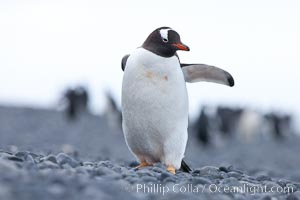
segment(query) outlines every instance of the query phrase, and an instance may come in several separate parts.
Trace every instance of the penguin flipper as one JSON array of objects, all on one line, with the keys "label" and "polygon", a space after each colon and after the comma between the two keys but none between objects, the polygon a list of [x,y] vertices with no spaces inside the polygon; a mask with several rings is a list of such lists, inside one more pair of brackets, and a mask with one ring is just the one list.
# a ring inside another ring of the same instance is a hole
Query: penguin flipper
[{"label": "penguin flipper", "polygon": [[186,163],[184,160],[182,160],[180,170],[184,172],[190,173],[192,170]]},{"label": "penguin flipper", "polygon": [[204,64],[181,64],[181,68],[183,72],[186,83],[187,82],[191,83],[203,81],[217,83],[229,86],[231,87],[234,86],[234,80],[231,74],[224,70],[216,67]]},{"label": "penguin flipper", "polygon": [[125,69],[127,60],[130,55],[131,54],[129,54],[125,55],[122,59],[121,63],[121,67],[124,72]]}]

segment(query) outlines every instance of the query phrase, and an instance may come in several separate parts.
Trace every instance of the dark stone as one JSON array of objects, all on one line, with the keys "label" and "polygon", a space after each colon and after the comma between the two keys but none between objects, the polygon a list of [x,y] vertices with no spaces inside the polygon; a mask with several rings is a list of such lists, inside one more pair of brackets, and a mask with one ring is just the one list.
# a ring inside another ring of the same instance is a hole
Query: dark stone
[{"label": "dark stone", "polygon": [[21,158],[14,156],[10,156],[6,158],[9,160],[19,162],[21,162],[25,161]]},{"label": "dark stone", "polygon": [[227,166],[221,166],[220,165],[219,170],[227,173],[233,170],[233,166],[231,165]]}]

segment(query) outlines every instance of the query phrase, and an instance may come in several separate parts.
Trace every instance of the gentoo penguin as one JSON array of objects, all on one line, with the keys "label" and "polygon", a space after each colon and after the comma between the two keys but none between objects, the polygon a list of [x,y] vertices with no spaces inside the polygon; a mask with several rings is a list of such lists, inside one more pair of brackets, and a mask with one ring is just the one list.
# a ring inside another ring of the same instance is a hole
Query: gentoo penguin
[{"label": "gentoo penguin", "polygon": [[232,76],[227,72],[223,70],[212,66],[201,64],[181,64],[176,52],[177,50],[188,51],[190,50],[188,46],[182,43],[178,33],[169,27],[162,27],[155,30],[150,34],[141,47],[137,48],[129,55],[124,56],[122,60],[122,68],[124,72],[122,87],[122,125],[125,138],[128,147],[140,163],[136,168],[141,168],[146,166],[150,166],[154,163],[159,162],[167,166],[168,171],[175,174],[175,170],[184,165],[183,159],[188,137],[187,131],[188,125],[188,96],[185,82],[209,81],[223,84],[233,86],[234,82]]}]

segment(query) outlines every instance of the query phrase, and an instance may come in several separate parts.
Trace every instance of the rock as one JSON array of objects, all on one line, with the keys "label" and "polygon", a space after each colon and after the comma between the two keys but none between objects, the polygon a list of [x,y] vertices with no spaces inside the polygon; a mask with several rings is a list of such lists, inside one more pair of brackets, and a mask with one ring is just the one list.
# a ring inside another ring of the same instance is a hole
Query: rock
[{"label": "rock", "polygon": [[16,153],[15,156],[16,156],[25,160],[25,159],[29,154],[29,152],[27,151],[20,151]]},{"label": "rock", "polygon": [[112,169],[105,167],[101,166],[96,168],[93,170],[93,175],[96,176],[102,176],[111,174],[115,174],[117,173],[112,170]]},{"label": "rock", "polygon": [[81,163],[83,164],[82,165],[86,167],[94,167],[96,164],[92,162],[86,161]]},{"label": "rock", "polygon": [[290,190],[287,192],[291,193],[296,192],[298,190],[296,185],[289,183],[287,184],[286,185],[286,189]]},{"label": "rock", "polygon": [[223,165],[225,166],[221,166],[220,165],[219,170],[227,173],[233,170],[233,166],[231,165]]},{"label": "rock", "polygon": [[202,184],[200,185],[211,184],[212,182],[210,180],[202,177],[196,177],[192,179],[191,182],[193,185]]},{"label": "rock", "polygon": [[140,183],[141,181],[141,179],[136,177],[131,177],[129,176],[124,179],[124,180],[130,183],[131,184]]},{"label": "rock", "polygon": [[0,151],[0,158],[2,158],[13,161],[19,162],[23,162],[23,159],[20,157],[18,157],[8,152],[6,152],[2,151],[1,153]]},{"label": "rock", "polygon": [[285,184],[291,183],[291,182],[285,179],[280,179],[277,181],[277,185],[278,183],[281,187],[285,187],[287,185]]},{"label": "rock", "polygon": [[164,183],[169,183],[169,182],[173,183],[177,181],[176,180],[175,176],[169,176],[171,177],[167,177],[164,179]]},{"label": "rock", "polygon": [[103,178],[109,180],[120,180],[122,177],[122,175],[118,173],[114,173],[112,174],[104,175]]},{"label": "rock", "polygon": [[276,182],[268,181],[263,181],[263,185],[265,185],[266,186],[266,190],[269,191],[271,191],[271,188],[279,188],[280,187]]},{"label": "rock", "polygon": [[141,180],[147,183],[152,183],[150,182],[155,183],[157,182],[157,178],[152,176],[144,176],[140,178],[142,179]]},{"label": "rock", "polygon": [[152,171],[159,173],[166,173],[166,169],[159,167],[154,166],[153,168],[152,166]]},{"label": "rock", "polygon": [[63,153],[59,153],[56,157],[57,163],[60,164],[58,165],[62,167],[63,165],[67,164],[72,167],[74,168],[80,165],[80,163],[71,157]]},{"label": "rock", "polygon": [[15,155],[15,157],[16,157],[22,160],[23,161],[30,162],[28,163],[33,163],[35,162],[33,158],[29,152],[25,151],[19,151],[21,152],[17,152]]},{"label": "rock", "polygon": [[124,173],[128,171],[128,169],[124,167],[118,166],[114,166],[116,167],[112,167],[112,170],[116,172],[117,173]]},{"label": "rock", "polygon": [[115,166],[111,163],[112,162],[107,160],[105,161],[99,161],[97,164],[97,166],[102,166],[111,168]]},{"label": "rock", "polygon": [[8,153],[10,152],[0,151],[0,158],[2,158],[6,159],[11,156],[14,154]]},{"label": "rock", "polygon": [[264,200],[272,200],[272,197],[270,195],[266,194],[265,194],[259,199]]},{"label": "rock", "polygon": [[237,179],[240,179],[242,176],[242,174],[234,171],[230,171],[232,172],[228,172],[227,175],[229,177],[233,177]]},{"label": "rock", "polygon": [[300,191],[296,191],[296,192],[289,194],[288,193],[287,200],[300,200]]},{"label": "rock", "polygon": [[147,168],[144,168],[136,170],[136,175],[137,173],[140,177],[145,176],[154,176],[154,172],[147,169]]},{"label": "rock", "polygon": [[194,170],[192,173],[194,175],[196,175],[210,178],[211,179],[219,179],[223,177],[220,174],[220,170],[218,168],[211,166],[206,166],[204,167],[203,167],[199,169]]},{"label": "rock", "polygon": [[192,174],[186,172],[178,171],[180,170],[176,171],[176,176],[175,174],[176,178],[177,178],[185,180],[192,179],[192,177],[193,179]]},{"label": "rock", "polygon": [[28,155],[25,159],[26,162],[30,164],[35,164],[35,162],[34,158],[30,155]]},{"label": "rock", "polygon": [[167,177],[174,176],[170,173],[166,172],[162,172],[160,175],[159,179],[160,181],[164,181],[164,179],[169,178]]},{"label": "rock", "polygon": [[59,167],[57,164],[52,162],[48,160],[46,160],[40,163],[38,163],[39,170],[40,169],[48,169],[46,168],[54,169],[58,169]]},{"label": "rock", "polygon": [[271,181],[271,177],[267,175],[258,175],[256,178],[256,180],[261,181]]},{"label": "rock", "polygon": [[133,161],[129,163],[129,167],[133,167],[131,168],[138,166],[140,164],[136,161]]},{"label": "rock", "polygon": [[246,200],[246,197],[244,195],[240,194],[234,194],[234,198],[232,199],[239,200]]},{"label": "rock", "polygon": [[300,198],[293,194],[291,194],[287,196],[287,200],[299,200]]},{"label": "rock", "polygon": [[51,155],[46,156],[41,158],[40,161],[47,161],[45,160],[52,162],[56,164],[58,164],[57,160],[55,155],[49,154]]},{"label": "rock", "polygon": [[76,172],[78,173],[82,173],[88,175],[89,175],[94,173],[94,167],[89,165],[82,165],[84,166],[80,166],[76,167]]},{"label": "rock", "polygon": [[243,174],[241,179],[238,180],[243,181],[244,181],[254,184],[258,184],[261,182],[257,180],[253,177]]},{"label": "rock", "polygon": [[298,190],[300,190],[300,181],[299,183],[293,182],[294,185],[297,186]]},{"label": "rock", "polygon": [[1,173],[5,172],[14,171],[18,171],[18,169],[14,163],[1,158],[0,159],[0,172],[3,172]]},{"label": "rock", "polygon": [[223,180],[222,180],[221,184],[222,182],[222,185],[233,186],[242,186],[242,184],[234,177],[230,177],[228,178],[227,178]]}]

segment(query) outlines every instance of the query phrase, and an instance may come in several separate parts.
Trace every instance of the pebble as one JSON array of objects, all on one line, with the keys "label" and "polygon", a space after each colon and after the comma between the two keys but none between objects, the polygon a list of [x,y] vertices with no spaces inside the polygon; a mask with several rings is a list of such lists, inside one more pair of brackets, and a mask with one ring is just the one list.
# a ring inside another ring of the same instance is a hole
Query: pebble
[{"label": "pebble", "polygon": [[162,171],[164,172],[161,172],[159,180],[160,179],[162,181],[163,181],[167,178],[173,176],[171,173],[166,172]]},{"label": "pebble", "polygon": [[242,184],[234,177],[229,177],[229,178],[222,180],[222,185],[233,186],[242,186]]},{"label": "pebble", "polygon": [[296,192],[289,194],[288,193],[287,200],[300,200],[300,191],[296,191]]},{"label": "pebble", "polygon": [[283,187],[287,185],[286,184],[290,183],[291,182],[285,179],[279,179],[277,182],[279,185]]},{"label": "pebble", "polygon": [[260,175],[256,177],[256,180],[261,181],[271,181],[271,177],[270,177],[267,175]]},{"label": "pebble", "polygon": [[92,171],[95,173],[92,173],[96,176],[102,176],[110,174],[114,174],[117,173],[112,170],[112,169],[105,167],[101,166],[96,168]]},{"label": "pebble", "polygon": [[211,166],[206,166],[204,167],[203,167],[199,169],[194,170],[192,173],[195,175],[206,177],[210,178],[211,179],[219,179],[223,177],[220,175],[220,171],[219,168]]},{"label": "pebble", "polygon": [[152,176],[144,176],[140,178],[142,179],[141,180],[145,182],[149,183],[153,182],[151,183],[156,183],[157,182],[157,178]]},{"label": "pebble", "polygon": [[40,161],[47,161],[54,162],[52,163],[58,164],[57,159],[55,155],[49,154],[51,155],[46,156],[41,158]]},{"label": "pebble", "polygon": [[59,167],[57,164],[52,162],[48,160],[46,160],[40,163],[38,163],[38,167],[41,169],[48,169],[46,168],[54,169],[58,169]]},{"label": "pebble", "polygon": [[233,166],[231,165],[223,165],[225,166],[220,166],[219,169],[221,171],[223,171],[227,173],[233,170]]},{"label": "pebble", "polygon": [[61,167],[66,164],[74,168],[80,165],[79,162],[74,159],[68,155],[64,153],[59,153],[56,157],[57,162]]},{"label": "pebble", "polygon": [[203,185],[207,184],[211,184],[212,182],[212,181],[206,178],[200,177],[196,177],[192,179],[191,183],[196,185],[199,184]]},{"label": "pebble", "polygon": [[232,172],[228,172],[227,175],[229,177],[233,177],[237,179],[240,179],[242,176],[242,174],[234,171],[230,171]]},{"label": "pebble", "polygon": [[296,185],[289,183],[285,185],[287,186],[285,187],[290,188],[288,189],[292,192],[296,192],[298,189]]},{"label": "pebble", "polygon": [[13,162],[9,162],[6,160],[2,158],[0,158],[0,171],[1,173],[6,172],[13,171],[17,171],[18,169],[16,166]]},{"label": "pebble", "polygon": [[[61,152],[57,155],[50,154],[46,156],[31,153],[26,151],[13,154],[9,152],[0,151],[0,172],[6,172],[7,176],[0,175],[0,186],[5,182],[5,187],[0,188],[0,199],[19,199],[15,197],[7,198],[12,189],[28,192],[32,192],[38,197],[30,199],[42,199],[43,195],[49,199],[151,199],[213,199],[219,200],[236,199],[240,200],[251,199],[284,199],[295,200],[300,198],[299,184],[285,179],[273,180],[270,175],[261,174],[255,176],[250,176],[239,170],[235,170],[232,166],[222,166],[220,167],[208,166],[196,169],[191,173],[187,173],[179,171],[174,175],[166,171],[166,167],[160,164],[156,164],[152,167],[148,167],[137,170],[130,167],[120,165],[107,160],[95,162],[85,161],[81,163],[71,156]],[[217,192],[213,194],[209,191],[208,186],[213,184],[220,188],[231,186],[237,187],[247,185],[247,187],[256,186],[262,186],[266,185],[267,190],[274,186],[291,187],[294,193],[258,194],[252,195],[248,194],[232,193],[227,194]],[[137,188],[138,184],[146,184],[149,190],[153,189],[155,184],[160,184],[160,187],[167,186],[170,190],[176,183],[180,187],[187,187],[182,190],[186,191],[189,184],[204,192],[194,193],[189,191],[178,193],[171,192],[163,196],[160,194],[137,193]],[[28,170],[28,163],[34,166]]]}]

